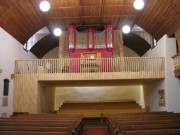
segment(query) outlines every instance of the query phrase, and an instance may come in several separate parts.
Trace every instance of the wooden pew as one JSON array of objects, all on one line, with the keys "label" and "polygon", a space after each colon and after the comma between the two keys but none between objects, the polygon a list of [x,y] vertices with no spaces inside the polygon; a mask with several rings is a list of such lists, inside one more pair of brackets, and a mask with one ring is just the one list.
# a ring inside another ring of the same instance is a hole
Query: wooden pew
[{"label": "wooden pew", "polygon": [[39,132],[25,131],[0,131],[0,135],[71,135],[66,132]]},{"label": "wooden pew", "polygon": [[139,125],[123,125],[118,127],[118,132],[122,135],[126,133],[124,132],[135,130],[144,130],[159,129],[180,129],[180,123],[163,123],[159,124],[153,124]]},{"label": "wooden pew", "polygon": [[123,126],[132,125],[141,125],[156,124],[171,124],[169,123],[173,124],[171,123],[175,124],[179,124],[180,123],[180,119],[176,120],[177,119],[160,119],[162,120],[158,119],[160,120],[155,119],[149,120],[143,119],[145,120],[132,120],[120,122],[119,120],[116,124],[116,126],[117,127],[113,128],[114,132],[122,132],[118,130]]},{"label": "wooden pew", "polygon": [[67,132],[65,131],[72,133],[73,129],[72,127],[40,127],[26,126],[18,126],[14,125],[16,126],[0,126],[0,131],[29,131],[38,132],[36,131],[41,132]]},{"label": "wooden pew", "polygon": [[10,117],[12,118],[6,118],[0,119],[0,134],[6,134],[8,135],[8,132],[13,135],[14,134],[24,134],[24,132],[28,132],[28,134],[32,134],[32,133],[36,132],[37,135],[39,135],[45,132],[48,132],[48,134],[55,134],[59,133],[63,135],[67,134],[70,135],[74,135],[78,134],[79,130],[81,130],[81,125],[82,115],[74,115],[76,116],[69,115],[70,117],[64,115],[59,117],[60,116],[56,114],[57,115],[25,115],[19,116],[21,115]]},{"label": "wooden pew", "polygon": [[147,130],[137,130],[123,131],[122,135],[180,135],[180,129],[151,129]]},{"label": "wooden pew", "polygon": [[[160,113],[158,112],[156,113],[141,113],[127,114],[109,115],[108,120],[109,118],[109,125],[110,133],[113,134],[123,134],[123,135],[128,133],[128,135],[131,133],[133,135],[133,134],[135,135],[136,132],[134,132],[139,130],[140,131],[136,134],[140,134],[142,133],[138,133],[142,130],[143,131],[142,135],[146,134],[144,130],[156,130],[169,128],[173,133],[176,132],[176,129],[180,129],[180,115],[178,112],[177,114],[173,113],[164,112]],[[164,130],[160,131],[163,132]],[[153,131],[152,131],[153,133],[155,132]],[[177,132],[179,132],[178,130]]]},{"label": "wooden pew", "polygon": [[49,123],[45,123],[41,122],[43,123],[29,122],[1,122],[0,120],[0,126],[12,126],[16,125],[17,126],[31,126],[36,127],[34,126],[39,127],[44,127],[42,126],[47,127],[47,126],[50,127],[57,127],[55,126],[61,127],[66,126],[66,127],[70,126],[74,126],[72,127],[76,126],[72,124],[74,123],[52,123],[54,122]]},{"label": "wooden pew", "polygon": [[67,114],[62,115],[52,114],[24,114],[22,115],[13,116],[10,118],[17,118],[21,117],[19,118],[23,117],[27,117],[25,118],[29,117],[32,118],[30,117],[34,117],[38,118],[36,117],[41,118],[51,118],[55,117],[56,119],[56,117],[61,118],[78,118],[84,116],[81,114],[73,114],[69,115],[71,114],[65,115]]},{"label": "wooden pew", "polygon": [[145,112],[145,109],[142,109],[140,105],[135,102],[137,101],[131,100],[105,100],[103,101],[85,101],[87,102],[81,101],[68,101],[64,103],[63,104],[57,113],[61,115],[62,114],[77,114],[81,113],[86,117],[101,117],[101,114],[114,113],[120,113],[125,112],[123,113],[130,112]]}]

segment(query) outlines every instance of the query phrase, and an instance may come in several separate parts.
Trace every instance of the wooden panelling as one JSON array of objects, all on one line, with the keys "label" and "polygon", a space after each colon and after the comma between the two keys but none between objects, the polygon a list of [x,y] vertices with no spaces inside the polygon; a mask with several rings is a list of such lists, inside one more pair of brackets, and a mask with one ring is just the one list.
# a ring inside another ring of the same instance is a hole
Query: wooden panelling
[{"label": "wooden panelling", "polygon": [[38,83],[38,105],[37,109],[38,107],[38,112],[39,114],[46,113],[53,113],[54,109],[54,105],[55,93],[55,88],[48,85],[44,83]]},{"label": "wooden panelling", "polygon": [[0,19],[0,26],[8,32],[20,42],[20,43],[25,44],[30,37],[36,32],[43,27],[44,27],[44,24],[35,8],[31,2],[30,0],[21,0],[19,1],[15,1],[15,3],[11,5],[8,9],[4,10],[4,12]]},{"label": "wooden panelling", "polygon": [[[49,0],[51,7],[50,11],[46,12],[41,12],[39,8],[39,4],[42,0],[0,0],[0,26],[9,33],[21,43],[23,44],[36,32],[42,28],[46,26],[51,32],[55,27],[59,27],[63,29],[63,30],[67,30],[67,26],[73,24],[81,27],[88,28],[92,28],[99,29],[96,27],[101,27],[105,24],[113,24],[115,29],[120,29],[126,24],[132,27],[136,24],[152,35],[157,41],[165,34],[169,33],[173,33],[180,28],[180,0],[144,0],[145,4],[145,8],[139,11],[134,9],[133,4],[134,0]],[[34,52],[36,56],[37,54],[45,54],[39,48],[38,52]],[[52,38],[51,40],[56,40]]]},{"label": "wooden panelling", "polygon": [[15,86],[14,89],[13,107],[13,111],[16,112],[26,112],[37,113],[37,108],[38,100],[37,102],[38,94],[38,90],[37,92],[38,87],[37,76],[33,75],[32,76],[28,75],[25,75],[23,78],[15,76],[17,77],[14,78],[16,78],[14,86]]},{"label": "wooden panelling", "polygon": [[180,26],[180,19],[179,15],[180,9],[179,4],[180,6],[180,1],[178,0],[156,0],[149,0],[147,4],[137,22],[137,24],[143,28],[158,40],[165,34],[175,32]]},{"label": "wooden panelling", "polygon": [[6,11],[17,2],[19,1],[17,0],[1,0],[0,3],[0,18],[3,14],[4,12],[5,14],[5,10]]}]

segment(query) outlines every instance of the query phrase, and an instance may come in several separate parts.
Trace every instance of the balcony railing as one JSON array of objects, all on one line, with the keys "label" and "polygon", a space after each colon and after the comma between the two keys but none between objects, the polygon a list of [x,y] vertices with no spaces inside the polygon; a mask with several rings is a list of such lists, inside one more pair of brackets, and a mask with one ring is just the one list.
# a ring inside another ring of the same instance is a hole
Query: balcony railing
[{"label": "balcony railing", "polygon": [[97,78],[102,79],[104,78],[98,76],[102,76],[106,77],[103,79],[110,79],[143,78],[164,78],[164,69],[165,65],[163,57],[114,57],[110,58],[98,58],[94,59],[78,58],[69,58],[49,59],[45,59],[23,60],[17,60],[15,64],[15,74],[46,74],[44,75],[53,74],[62,74],[64,78],[65,79],[69,80],[69,78],[73,79],[73,75],[76,79],[74,80],[83,79],[95,79]]},{"label": "balcony railing", "polygon": [[172,57],[174,62],[174,72],[176,76],[180,76],[180,55],[176,54],[178,55],[176,55]]}]

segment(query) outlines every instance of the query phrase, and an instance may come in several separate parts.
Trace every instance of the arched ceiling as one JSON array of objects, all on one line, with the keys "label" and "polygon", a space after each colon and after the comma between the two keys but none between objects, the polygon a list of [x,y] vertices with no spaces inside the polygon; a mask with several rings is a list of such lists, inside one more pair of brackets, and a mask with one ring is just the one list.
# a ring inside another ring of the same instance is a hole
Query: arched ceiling
[{"label": "arched ceiling", "polygon": [[[51,33],[55,27],[59,27],[66,31],[67,25],[73,24],[79,26],[83,29],[88,28],[101,28],[105,24],[113,24],[115,29],[121,29],[123,25],[127,24],[132,27],[136,24],[145,30],[153,36],[157,41],[164,35],[173,33],[180,28],[180,0],[145,0],[145,6],[143,10],[139,11],[135,10],[133,6],[134,0],[49,0],[51,7],[50,11],[44,13],[39,10],[39,3],[43,0],[0,0],[0,26],[18,40],[21,44],[25,44],[30,37],[39,30],[44,27],[47,27]],[[38,49],[34,52],[31,50],[37,56],[39,52],[40,55],[47,53],[45,52],[40,52],[44,49]],[[139,48],[134,48],[134,51],[138,52]]]},{"label": "arched ceiling", "polygon": [[145,52],[147,52],[151,47],[151,45],[145,40],[138,35],[132,32],[128,34],[123,34],[123,42],[124,46],[126,46],[131,49],[135,51],[139,56],[143,56]]},{"label": "arched ceiling", "polygon": [[34,54],[37,56],[35,57],[41,58],[49,51],[58,46],[59,44],[59,38],[56,37],[52,35],[48,35],[46,36],[40,40],[32,47],[30,51]]}]

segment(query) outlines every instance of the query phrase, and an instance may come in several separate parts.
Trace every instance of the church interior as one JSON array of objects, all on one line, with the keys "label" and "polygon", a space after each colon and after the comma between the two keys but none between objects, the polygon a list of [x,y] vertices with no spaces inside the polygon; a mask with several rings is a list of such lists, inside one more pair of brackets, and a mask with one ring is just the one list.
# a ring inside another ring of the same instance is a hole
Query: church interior
[{"label": "church interior", "polygon": [[180,64],[180,0],[4,0],[0,2],[0,73],[0,134],[5,135],[19,135],[23,134],[34,135],[137,135],[142,134],[153,135],[157,134],[162,135],[176,135],[180,134]]}]

